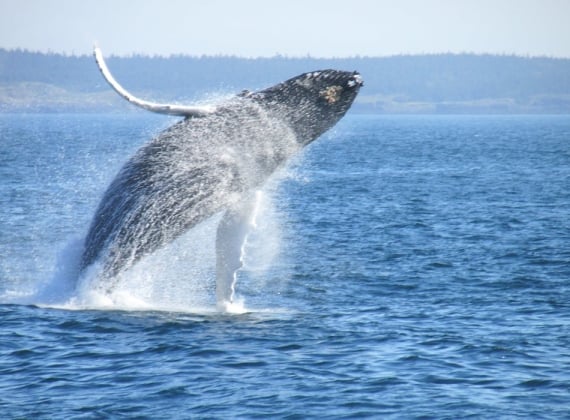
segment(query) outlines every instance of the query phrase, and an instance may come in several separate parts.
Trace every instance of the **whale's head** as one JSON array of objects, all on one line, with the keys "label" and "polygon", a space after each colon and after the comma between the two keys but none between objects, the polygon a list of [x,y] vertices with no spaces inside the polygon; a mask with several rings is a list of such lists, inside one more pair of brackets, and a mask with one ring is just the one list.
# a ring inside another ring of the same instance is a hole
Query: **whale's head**
[{"label": "whale's head", "polygon": [[356,72],[351,72],[332,70],[324,70],[305,73],[274,86],[248,95],[265,107],[276,113],[288,123],[296,134],[299,142],[303,145],[308,144],[334,125],[341,119],[351,106],[363,84],[361,76]]}]

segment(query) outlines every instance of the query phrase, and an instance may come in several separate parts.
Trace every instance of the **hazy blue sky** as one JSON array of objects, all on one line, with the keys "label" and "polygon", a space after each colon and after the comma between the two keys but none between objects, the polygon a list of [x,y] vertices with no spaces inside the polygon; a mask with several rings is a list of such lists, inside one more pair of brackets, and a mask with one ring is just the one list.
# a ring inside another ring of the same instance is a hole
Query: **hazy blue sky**
[{"label": "hazy blue sky", "polygon": [[272,56],[278,53],[291,56],[310,55],[318,57],[366,55],[377,56],[412,53],[469,52],[570,57],[570,0],[272,0],[0,0],[0,47],[81,54],[90,53],[93,42],[97,41],[106,54],[128,54],[132,53],[161,54],[183,53],[195,55],[208,54],[231,54],[243,56]]}]

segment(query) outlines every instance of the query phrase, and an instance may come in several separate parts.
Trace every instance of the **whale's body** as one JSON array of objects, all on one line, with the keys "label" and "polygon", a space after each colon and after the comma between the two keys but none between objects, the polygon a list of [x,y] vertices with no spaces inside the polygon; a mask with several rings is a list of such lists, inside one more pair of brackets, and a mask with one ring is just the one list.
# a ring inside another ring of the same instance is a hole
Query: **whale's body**
[{"label": "whale's body", "polygon": [[[82,272],[97,261],[102,265],[100,277],[105,279],[108,289],[114,284],[113,279],[121,272],[129,268],[141,258],[173,240],[197,224],[222,211],[227,211],[218,230],[218,276],[231,276],[240,265],[239,261],[224,261],[224,257],[234,253],[223,234],[236,231],[236,227],[246,221],[253,192],[262,186],[269,176],[301,148],[314,140],[338,121],[350,107],[362,83],[358,73],[329,70],[304,74],[268,89],[252,93],[246,92],[214,108],[177,107],[175,112],[168,112],[168,105],[158,105],[159,109],[152,109],[154,105],[138,100],[116,85],[104,64],[100,61],[101,70],[113,87],[130,101],[154,111],[186,116],[145,145],[124,165],[105,193],[96,212],[85,240],[81,264]],[[229,292],[218,292],[218,298],[231,299]],[[228,283],[218,279],[218,286]],[[243,232],[237,243],[245,237]]]},{"label": "whale's body", "polygon": [[228,108],[205,118],[185,119],[171,127],[138,151],[124,166],[104,194],[86,239],[82,263],[85,268],[103,255],[104,275],[113,276],[131,265],[144,255],[171,241],[190,228],[220,211],[239,206],[248,193],[259,187],[267,177],[299,147],[294,134],[287,125],[269,117],[257,106],[238,102]]}]

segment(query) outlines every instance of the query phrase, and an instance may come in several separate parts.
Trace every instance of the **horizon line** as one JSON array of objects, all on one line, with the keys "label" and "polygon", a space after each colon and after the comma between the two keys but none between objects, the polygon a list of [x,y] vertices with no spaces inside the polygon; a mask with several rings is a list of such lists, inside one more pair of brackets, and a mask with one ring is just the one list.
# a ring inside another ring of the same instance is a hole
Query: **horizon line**
[{"label": "horizon line", "polygon": [[[412,53],[406,52],[383,55],[369,55],[357,54],[350,56],[323,56],[313,55],[309,53],[305,55],[292,55],[277,53],[273,55],[263,55],[253,56],[223,53],[209,54],[173,53],[164,54],[141,52],[134,51],[126,54],[110,54],[106,56],[109,58],[118,58],[122,59],[135,58],[165,59],[176,58],[229,58],[250,60],[275,59],[289,59],[296,60],[301,59],[324,60],[374,59],[378,59],[402,57],[450,56],[484,56],[507,57],[529,59],[541,59],[570,60],[570,56],[558,56],[543,54],[523,54],[508,52],[499,53],[466,51],[458,52],[432,52]],[[67,51],[37,50],[21,47],[0,47],[0,51],[47,55],[57,56],[61,56],[69,58],[77,58],[90,57],[94,53],[82,53],[76,54],[73,50],[71,53]]]}]

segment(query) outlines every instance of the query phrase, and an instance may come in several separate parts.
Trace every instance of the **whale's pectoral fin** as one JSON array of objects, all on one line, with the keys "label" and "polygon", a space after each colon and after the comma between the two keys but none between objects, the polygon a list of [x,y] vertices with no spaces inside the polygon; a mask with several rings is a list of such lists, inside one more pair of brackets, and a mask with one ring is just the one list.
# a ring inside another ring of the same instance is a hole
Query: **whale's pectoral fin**
[{"label": "whale's pectoral fin", "polygon": [[255,226],[255,221],[258,203],[258,197],[256,194],[253,198],[249,199],[243,204],[237,208],[227,210],[219,224],[217,231],[216,244],[216,295],[218,308],[222,310],[226,309],[227,305],[233,303],[238,270],[243,267],[244,249],[248,235]]},{"label": "whale's pectoral fin", "polygon": [[94,55],[99,68],[102,74],[111,87],[121,96],[128,101],[133,104],[149,111],[163,114],[188,117],[202,117],[214,113],[216,108],[205,106],[200,107],[196,106],[187,106],[172,104],[164,104],[149,102],[138,98],[131,94],[120,85],[114,78],[110,72],[104,60],[101,50],[96,45],[94,48]]}]

